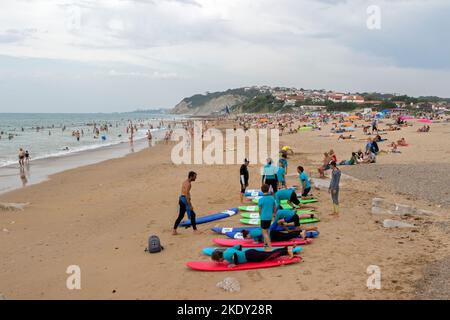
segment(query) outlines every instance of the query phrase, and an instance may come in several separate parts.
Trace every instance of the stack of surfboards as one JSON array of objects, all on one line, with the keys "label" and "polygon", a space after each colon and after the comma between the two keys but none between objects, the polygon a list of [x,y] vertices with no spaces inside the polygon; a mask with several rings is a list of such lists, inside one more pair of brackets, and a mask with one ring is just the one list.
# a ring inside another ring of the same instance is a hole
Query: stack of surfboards
[{"label": "stack of surfboards", "polygon": [[[241,227],[227,228],[215,227],[211,229],[215,232],[226,235],[229,238],[219,238],[213,239],[213,242],[221,246],[221,248],[215,248],[209,247],[202,250],[205,255],[212,255],[215,250],[226,250],[226,247],[232,247],[238,245],[242,246],[244,251],[250,249],[263,250],[264,243],[259,242],[255,242],[251,239],[242,239],[242,230],[255,230],[260,223],[258,206],[242,206],[238,208],[234,208],[210,215],[199,217],[196,220],[197,224],[205,223],[234,216],[239,210],[244,211],[241,216],[240,222],[249,225],[255,225],[255,227]],[[274,267],[301,262],[301,257],[295,255],[293,258],[287,257],[281,257],[271,260],[260,262],[250,262],[232,266],[223,263],[219,263],[212,261],[189,261],[186,266],[194,270],[205,271],[229,271],[244,270]],[[272,242],[272,248],[276,249],[288,246],[294,246],[293,253],[299,253],[303,249],[297,245],[307,245],[312,243],[312,239],[295,238],[287,241]],[[320,222],[320,219],[314,215],[314,209],[298,210],[296,213],[300,216],[300,224]],[[245,194],[246,197],[252,198],[254,203],[257,204],[259,199],[263,194],[260,190],[248,190]],[[294,209],[285,200],[281,202],[282,209]],[[312,199],[304,200],[300,200],[302,204],[317,202],[317,199]],[[185,220],[180,225],[187,227],[191,226],[190,220]],[[315,237],[319,235],[315,230],[308,233],[308,237]],[[277,229],[283,230],[281,226]]]}]

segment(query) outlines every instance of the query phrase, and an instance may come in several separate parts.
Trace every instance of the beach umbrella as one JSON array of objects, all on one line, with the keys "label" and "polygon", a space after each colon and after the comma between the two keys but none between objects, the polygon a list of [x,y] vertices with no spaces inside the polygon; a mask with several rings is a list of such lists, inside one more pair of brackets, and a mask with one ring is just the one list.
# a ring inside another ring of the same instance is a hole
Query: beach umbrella
[{"label": "beach umbrella", "polygon": [[270,121],[266,118],[262,118],[261,120],[260,118],[260,122],[266,122]]}]

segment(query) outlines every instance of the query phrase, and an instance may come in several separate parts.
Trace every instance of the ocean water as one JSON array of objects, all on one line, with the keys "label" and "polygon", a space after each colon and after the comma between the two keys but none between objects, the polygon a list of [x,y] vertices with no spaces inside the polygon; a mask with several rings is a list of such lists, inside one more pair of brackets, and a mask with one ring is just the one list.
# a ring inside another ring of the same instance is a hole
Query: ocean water
[{"label": "ocean water", "polygon": [[[155,131],[164,129],[168,121],[176,118],[172,115],[167,115],[144,113],[121,113],[57,114],[44,114],[40,113],[28,114],[0,113],[0,168],[18,163],[18,153],[19,147],[29,151],[31,160],[42,159],[67,155],[80,152],[114,145],[129,141],[129,134],[126,130],[130,122],[137,125],[138,129],[134,136],[135,140],[143,139],[152,124]],[[96,139],[94,132],[94,124],[99,128],[106,125],[107,130],[101,131]],[[79,141],[71,134],[77,130],[84,133]]]}]

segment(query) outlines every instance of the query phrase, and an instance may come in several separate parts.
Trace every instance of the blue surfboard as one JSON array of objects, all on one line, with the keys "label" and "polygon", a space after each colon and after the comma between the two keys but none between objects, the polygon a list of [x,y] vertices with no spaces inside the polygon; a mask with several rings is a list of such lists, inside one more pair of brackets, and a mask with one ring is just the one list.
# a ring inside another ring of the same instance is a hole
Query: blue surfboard
[{"label": "blue surfboard", "polygon": [[[242,232],[226,232],[225,235],[230,238],[235,239],[242,239]],[[316,237],[320,234],[316,231],[307,231],[306,233],[307,237],[311,238]],[[283,230],[282,227],[280,231]]]},{"label": "blue surfboard", "polygon": [[263,192],[261,191],[246,191],[245,193],[245,197],[250,197],[263,196]]},{"label": "blue surfboard", "polygon": [[[217,250],[225,250],[228,248],[205,248],[201,250],[203,254],[211,256],[214,251]],[[251,249],[255,249],[259,251],[264,251],[264,248],[243,248],[243,251],[246,251]],[[302,251],[302,248],[297,246],[293,250],[294,253],[297,253]],[[278,249],[283,247],[274,247],[271,249]]]},{"label": "blue surfboard", "polygon": [[[239,210],[238,208],[231,208],[233,209],[226,210],[222,212],[196,218],[196,224],[202,224],[213,221],[222,219],[227,218],[236,214]],[[184,227],[189,227],[191,226],[191,222],[188,218],[188,220],[182,221],[180,225]]]}]

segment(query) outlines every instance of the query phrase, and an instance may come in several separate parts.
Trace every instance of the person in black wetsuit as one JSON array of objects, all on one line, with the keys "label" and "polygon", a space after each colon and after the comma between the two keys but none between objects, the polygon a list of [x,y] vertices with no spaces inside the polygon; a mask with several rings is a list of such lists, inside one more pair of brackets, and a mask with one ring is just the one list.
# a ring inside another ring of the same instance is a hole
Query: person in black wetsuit
[{"label": "person in black wetsuit", "polygon": [[215,250],[211,256],[212,260],[221,263],[227,261],[230,266],[241,264],[249,262],[261,262],[278,258],[282,256],[290,256],[291,258],[294,256],[292,247],[286,247],[277,249],[270,252],[267,252],[254,249],[243,250],[241,245],[236,245],[236,246],[229,248],[224,251],[220,250]]},{"label": "person in black wetsuit", "polygon": [[[301,238],[301,231],[291,230],[288,232],[283,233],[275,229],[271,230],[270,231],[270,235],[271,241],[277,242],[278,241],[287,241],[291,240],[295,238]],[[252,239],[256,242],[263,242],[264,240],[262,234],[261,229],[254,229],[250,231],[246,230],[242,230],[242,237],[245,239]]]},{"label": "person in black wetsuit", "polygon": [[195,181],[197,176],[195,172],[191,171],[188,175],[188,179],[183,182],[182,186],[181,195],[179,198],[179,213],[178,217],[175,222],[173,229],[173,235],[177,235],[177,229],[186,212],[191,222],[191,225],[195,233],[197,234],[201,233],[197,230],[196,223],[196,216],[191,200],[190,189],[191,191],[191,183]]},{"label": "person in black wetsuit", "polygon": [[248,167],[249,163],[248,159],[244,159],[244,164],[241,165],[240,170],[240,177],[241,193],[240,195],[241,203],[243,203],[243,199],[245,194],[246,188],[248,187],[249,177]]}]

